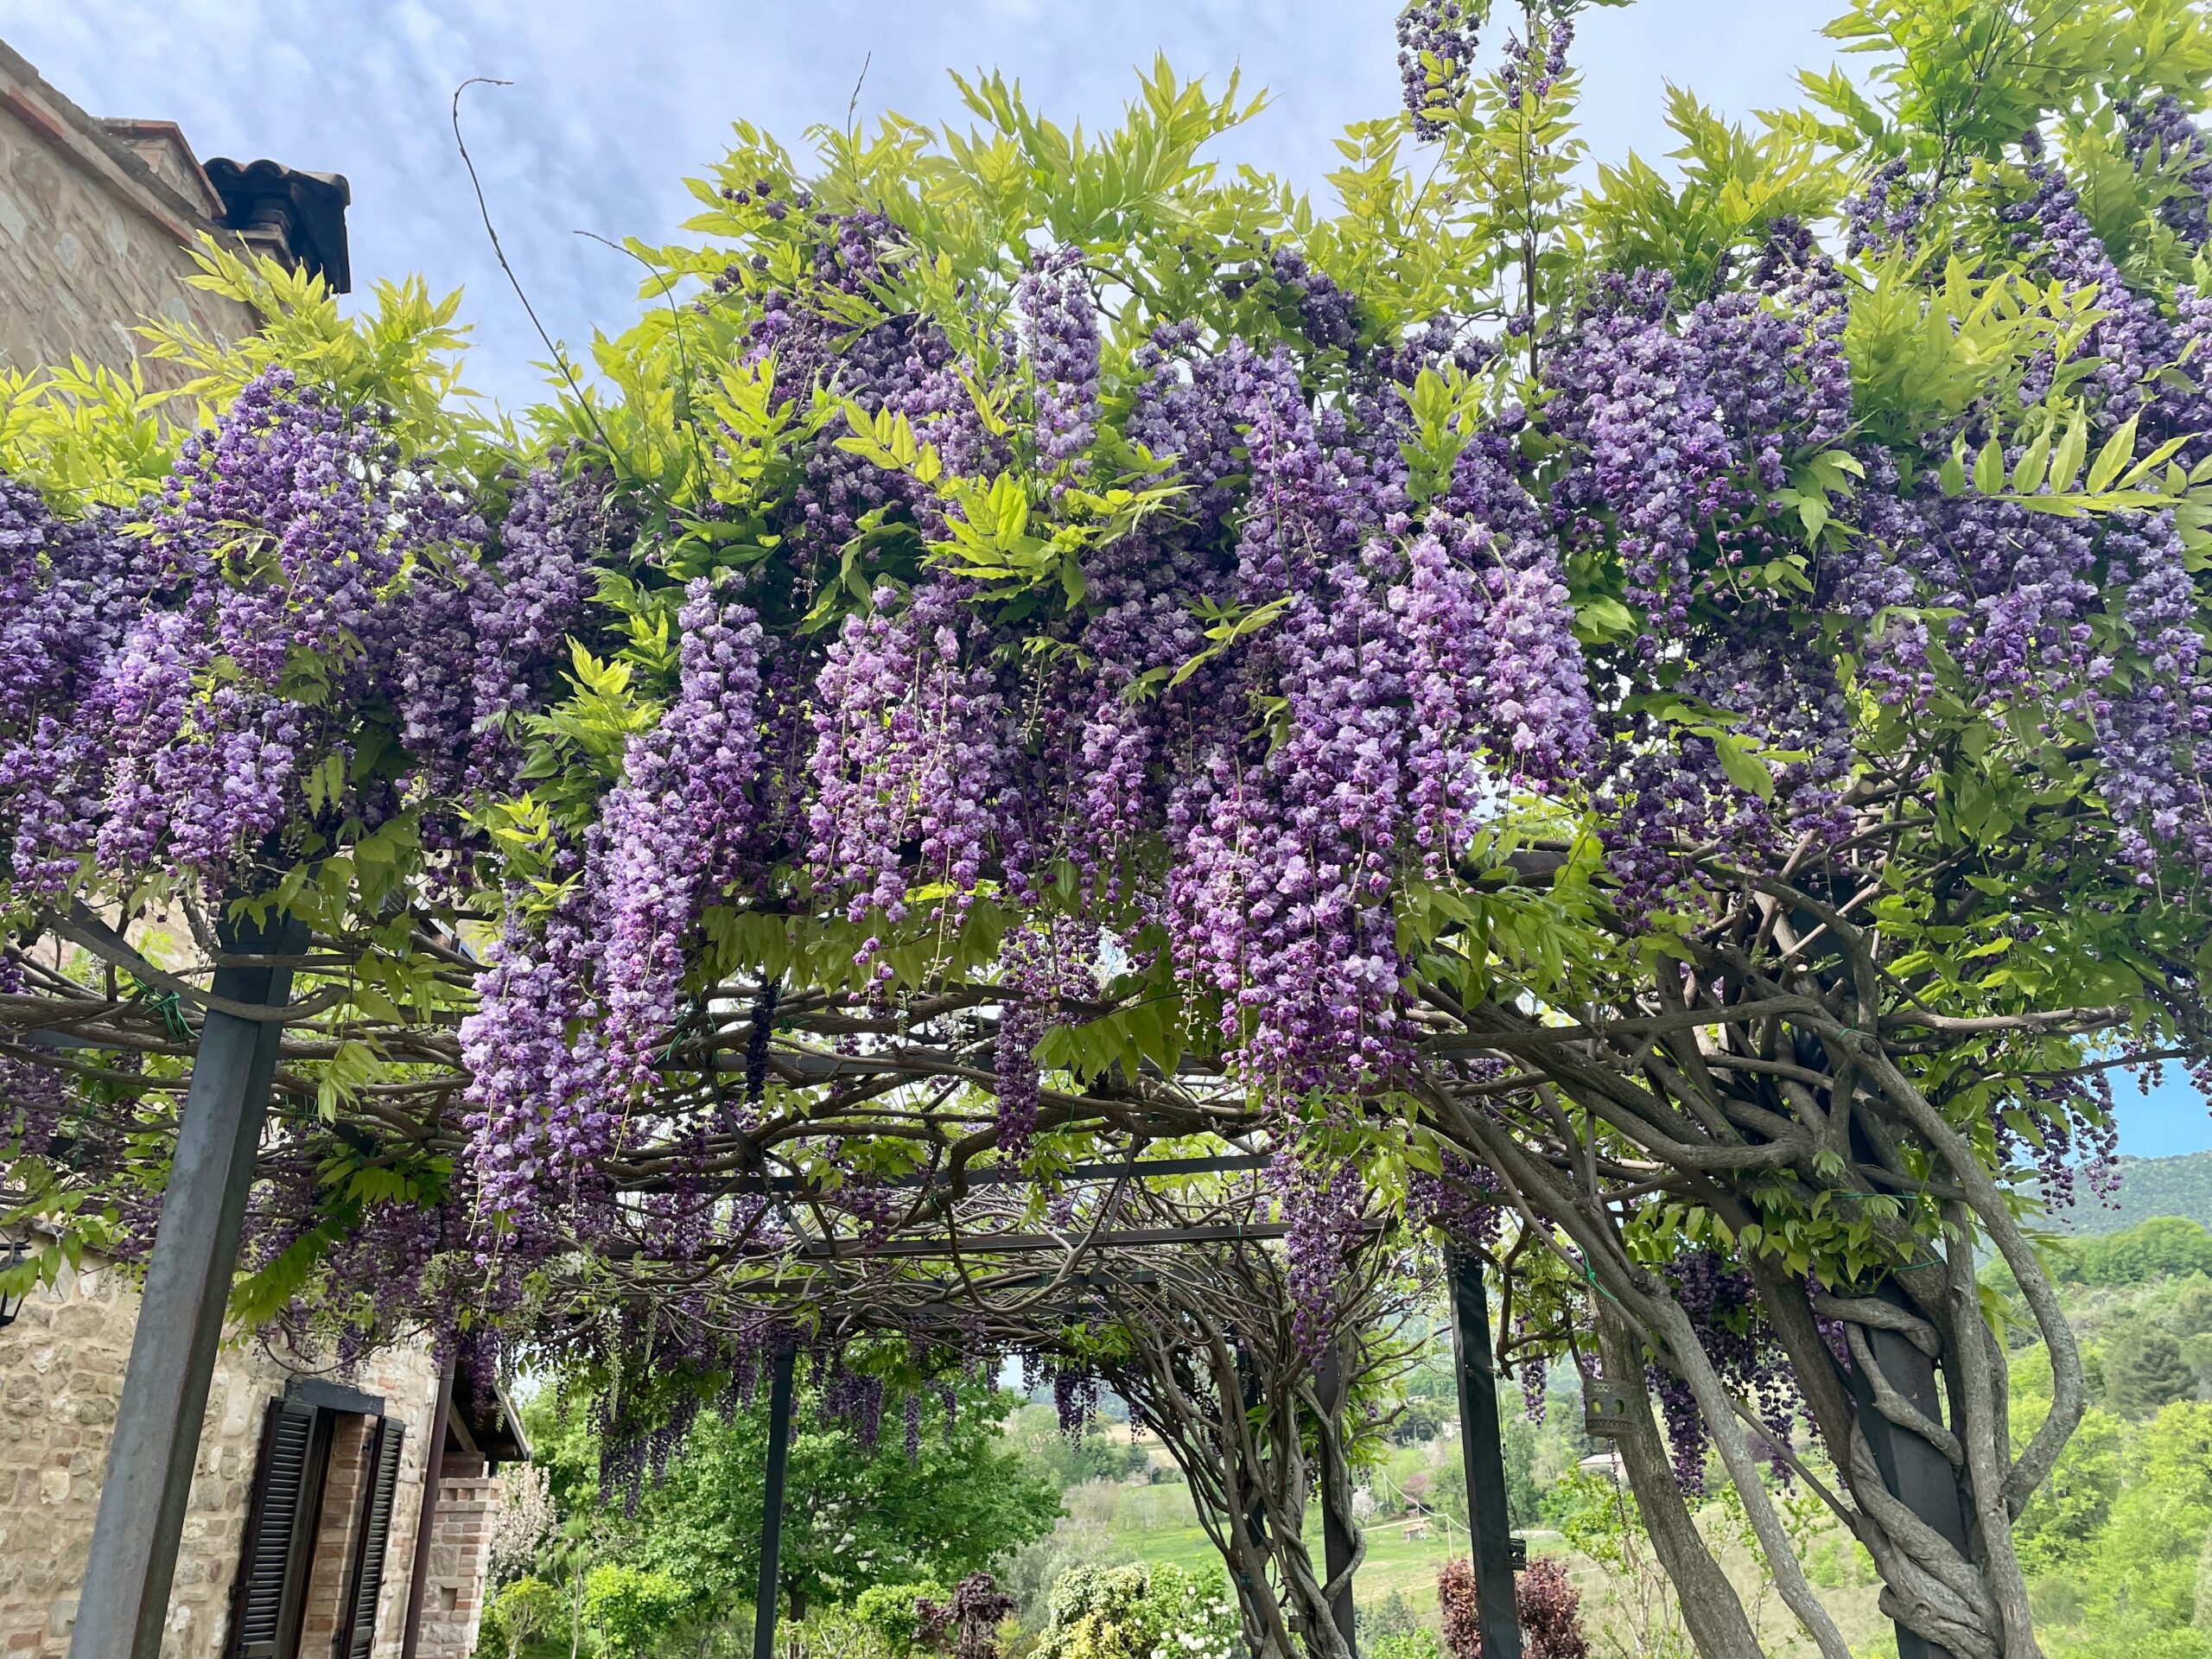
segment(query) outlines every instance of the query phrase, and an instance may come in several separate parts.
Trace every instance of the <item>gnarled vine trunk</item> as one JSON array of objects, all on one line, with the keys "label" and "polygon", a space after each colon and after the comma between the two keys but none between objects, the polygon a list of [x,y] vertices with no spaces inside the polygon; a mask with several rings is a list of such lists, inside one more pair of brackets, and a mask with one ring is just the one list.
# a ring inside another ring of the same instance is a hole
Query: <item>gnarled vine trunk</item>
[{"label": "gnarled vine trunk", "polygon": [[1325,1506],[1326,1527],[1352,1542],[1346,1580],[1365,1553],[1354,1510],[1351,1445],[1357,1433],[1360,1389],[1403,1363],[1409,1348],[1395,1341],[1396,1319],[1419,1299],[1403,1290],[1403,1261],[1378,1244],[1359,1250],[1339,1289],[1338,1385],[1325,1397],[1314,1358],[1300,1349],[1281,1254],[1255,1243],[1222,1249],[1193,1250],[1157,1278],[1133,1276],[1114,1287],[1114,1319],[1128,1335],[1124,1351],[1101,1365],[1103,1376],[1167,1448],[1185,1476],[1198,1518],[1221,1555],[1239,1601],[1247,1646],[1263,1659],[1351,1659],[1351,1649],[1332,1615],[1332,1581],[1304,1541],[1308,1503]]},{"label": "gnarled vine trunk", "polygon": [[[1527,1083],[1518,1091],[1441,1054],[1414,1082],[1434,1122],[1473,1162],[1466,1181],[1514,1211],[1592,1287],[1608,1367],[1637,1393],[1646,1357],[1681,1380],[1740,1495],[1777,1590],[1827,1659],[1848,1659],[1848,1647],[1808,1582],[1758,1474],[1758,1452],[1777,1446],[1870,1553],[1885,1585],[1882,1606],[1906,1636],[1960,1659],[2038,1659],[2012,1525],[2078,1422],[2086,1399],[2077,1346],[1987,1156],[1938,1104],[1951,1073],[1926,1058],[2007,1030],[2010,1021],[1948,1022],[1911,999],[1890,995],[1867,933],[1817,897],[1790,890],[1781,903],[1754,881],[1739,916],[1690,941],[1693,965],[1654,975],[1635,1002],[1582,1009],[1573,1027],[1548,1024],[1523,1007],[1439,1002],[1465,1033],[1451,1048],[1504,1056]],[[1789,1425],[1763,1421],[1740,1378],[1723,1373],[1672,1285],[1625,1236],[1625,1218],[1660,1201],[1699,1212],[1714,1237],[1736,1241],[1726,1264],[1755,1281],[1766,1338],[1785,1360],[1835,1471],[1828,1480],[1792,1450]],[[1642,1508],[1706,1655],[1745,1653],[1749,1626],[1664,1482],[1656,1438],[1635,1432],[1623,1447]],[[1971,1241],[1980,1237],[2010,1267],[2052,1361],[2053,1408],[2018,1455],[2012,1452],[2004,1351],[1981,1312]],[[1826,1284],[1767,1246],[1791,1236],[1817,1238],[1840,1282]],[[1832,943],[1808,969],[1805,945],[1815,934]],[[2067,1024],[2037,1015],[2018,1023],[2031,1033]]]}]

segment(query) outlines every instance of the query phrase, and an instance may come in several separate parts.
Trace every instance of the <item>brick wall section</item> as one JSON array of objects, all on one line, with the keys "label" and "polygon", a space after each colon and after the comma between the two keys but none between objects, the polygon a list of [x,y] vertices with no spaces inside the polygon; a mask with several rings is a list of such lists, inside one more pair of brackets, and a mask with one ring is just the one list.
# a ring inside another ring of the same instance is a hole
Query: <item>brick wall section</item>
[{"label": "brick wall section", "polygon": [[474,1653],[481,1615],[486,1562],[485,1551],[492,1511],[498,1498],[498,1477],[480,1473],[443,1479],[435,1524],[417,1659],[467,1659]]},{"label": "brick wall section", "polygon": [[[0,1330],[0,1659],[66,1659],[109,1440],[137,1315],[137,1294],[112,1268],[65,1270],[57,1286],[32,1294],[16,1323]],[[267,1402],[283,1392],[290,1373],[255,1347],[232,1345],[222,1351],[211,1390],[163,1644],[163,1659],[220,1659]],[[378,1617],[375,1659],[397,1659],[421,1500],[424,1447],[437,1384],[427,1349],[391,1350],[363,1363],[353,1386],[384,1397],[386,1411],[407,1425]],[[326,1529],[348,1529],[357,1509],[334,1490],[325,1510]],[[351,1440],[358,1451],[363,1419],[339,1419],[333,1458]],[[325,1659],[328,1625],[321,1645],[303,1643],[303,1659]]]},{"label": "brick wall section", "polygon": [[[256,326],[249,308],[188,286],[196,234],[215,228],[197,202],[41,79],[29,65],[0,44],[0,366],[24,370],[67,363],[73,353],[111,368],[128,365],[142,349],[131,329],[154,315],[195,322],[219,338],[237,339]],[[176,365],[142,359],[150,384],[173,387],[186,378]]]}]

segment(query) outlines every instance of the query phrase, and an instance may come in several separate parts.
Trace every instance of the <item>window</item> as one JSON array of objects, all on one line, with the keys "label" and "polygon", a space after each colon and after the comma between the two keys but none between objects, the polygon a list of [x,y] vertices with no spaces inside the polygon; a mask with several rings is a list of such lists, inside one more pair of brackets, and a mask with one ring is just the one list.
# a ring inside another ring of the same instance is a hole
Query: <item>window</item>
[{"label": "window", "polygon": [[300,1401],[272,1399],[268,1408],[237,1583],[229,1653],[232,1659],[296,1659],[305,1589],[319,1524],[330,1440],[331,1414]]},{"label": "window", "polygon": [[380,1415],[372,1424],[366,1453],[360,1515],[353,1529],[353,1546],[333,1659],[369,1659],[375,1635],[377,1607],[382,1587],[404,1433],[404,1424]]}]

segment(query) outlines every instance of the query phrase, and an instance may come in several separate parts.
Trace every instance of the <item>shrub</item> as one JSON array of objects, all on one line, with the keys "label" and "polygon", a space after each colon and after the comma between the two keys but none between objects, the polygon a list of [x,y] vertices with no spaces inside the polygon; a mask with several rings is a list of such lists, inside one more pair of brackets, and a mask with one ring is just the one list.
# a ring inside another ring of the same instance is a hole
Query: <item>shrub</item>
[{"label": "shrub", "polygon": [[688,1599],[683,1583],[664,1570],[647,1571],[620,1564],[608,1564],[594,1568],[585,1581],[584,1618],[602,1640],[607,1652],[624,1659],[649,1652],[656,1641],[676,1624]]},{"label": "shrub", "polygon": [[992,1574],[978,1572],[963,1580],[948,1602],[919,1597],[914,1603],[916,1643],[941,1650],[948,1649],[955,1659],[998,1659],[997,1629],[1014,1610],[1015,1599],[1001,1592]]},{"label": "shrub", "polygon": [[1108,1568],[1085,1565],[1070,1568],[1055,1584],[1048,1599],[1050,1621],[1032,1659],[1230,1659],[1241,1648],[1242,1633],[1233,1604],[1220,1580],[1210,1586],[1171,1564],[1136,1564]]},{"label": "shrub", "polygon": [[550,1633],[561,1623],[566,1609],[555,1586],[531,1575],[507,1584],[485,1605],[479,1640],[479,1651],[488,1656],[505,1655],[505,1659],[517,1659],[526,1644]]},{"label": "shrub", "polygon": [[1516,1578],[1516,1605],[1524,1635],[1524,1659],[1586,1659],[1591,1649],[1581,1623],[1579,1592],[1573,1587],[1564,1562],[1555,1559],[1538,1559]]},{"label": "shrub", "polygon": [[1442,1659],[1442,1650],[1437,1633],[1424,1627],[1417,1627],[1410,1630],[1389,1633],[1363,1646],[1362,1651],[1370,1659]]},{"label": "shrub", "polygon": [[[1516,1613],[1523,1632],[1523,1659],[1586,1659],[1591,1650],[1580,1618],[1579,1592],[1573,1587],[1563,1563],[1555,1559],[1539,1559],[1516,1576]],[[1439,1570],[1438,1591],[1444,1624],[1444,1646],[1452,1659],[1481,1659],[1477,1587],[1471,1563],[1454,1557]]]},{"label": "shrub", "polygon": [[861,1592],[854,1605],[855,1617],[882,1639],[893,1653],[903,1656],[911,1652],[918,1639],[918,1604],[923,1601],[942,1601],[948,1594],[943,1586],[932,1580],[912,1583],[872,1586]]}]

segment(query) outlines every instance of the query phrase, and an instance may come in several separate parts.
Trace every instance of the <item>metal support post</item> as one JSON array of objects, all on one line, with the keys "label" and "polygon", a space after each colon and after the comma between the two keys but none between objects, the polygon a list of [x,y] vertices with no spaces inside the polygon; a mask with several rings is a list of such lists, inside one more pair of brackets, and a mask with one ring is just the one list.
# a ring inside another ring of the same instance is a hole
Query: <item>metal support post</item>
[{"label": "metal support post", "polygon": [[[1854,1367],[1847,1374],[1859,1421],[1882,1478],[1890,1492],[1963,1554],[1969,1554],[1966,1508],[1953,1467],[1936,1446],[1917,1434],[1894,1426],[1876,1407],[1868,1381]],[[1861,1328],[1874,1361],[1897,1391],[1933,1422],[1944,1421],[1943,1394],[1934,1360],[1900,1333],[1871,1326]],[[1899,1659],[1954,1659],[1950,1649],[1930,1642],[1899,1624],[1895,1628]],[[1901,1293],[1887,1287],[1875,1294],[1882,1300],[1909,1308]]]},{"label": "metal support post", "polygon": [[1520,1659],[1522,1652],[1492,1349],[1481,1262],[1478,1257],[1453,1251],[1446,1257],[1453,1313],[1454,1354],[1473,1566],[1477,1586],[1478,1625],[1484,1659]]},{"label": "metal support post", "polygon": [[[1322,1478],[1325,1582],[1337,1587],[1330,1601],[1331,1616],[1350,1653],[1357,1656],[1356,1614],[1351,1576],[1359,1543],[1357,1534],[1328,1502],[1328,1490],[1339,1471],[1325,1465]],[[1341,1344],[1332,1343],[1323,1355],[1317,1376],[1317,1395],[1339,1451],[1332,1456],[1326,1455],[1330,1463],[1342,1464],[1344,1403],[1347,1389]]]},{"label": "metal support post", "polygon": [[795,1350],[786,1346],[778,1351],[772,1363],[760,1576],[756,1605],[753,1659],[773,1659],[780,1584],[780,1548],[794,1380]]},{"label": "metal support post", "polygon": [[[70,1649],[72,1659],[157,1659],[216,1355],[271,1085],[280,1056],[283,1025],[210,1009],[204,1016],[116,1419]],[[289,957],[303,953],[309,936],[304,923],[272,916],[264,925],[223,920],[217,933],[224,954]],[[213,995],[232,1003],[279,1008],[289,999],[290,968],[220,967],[213,978]]]}]

